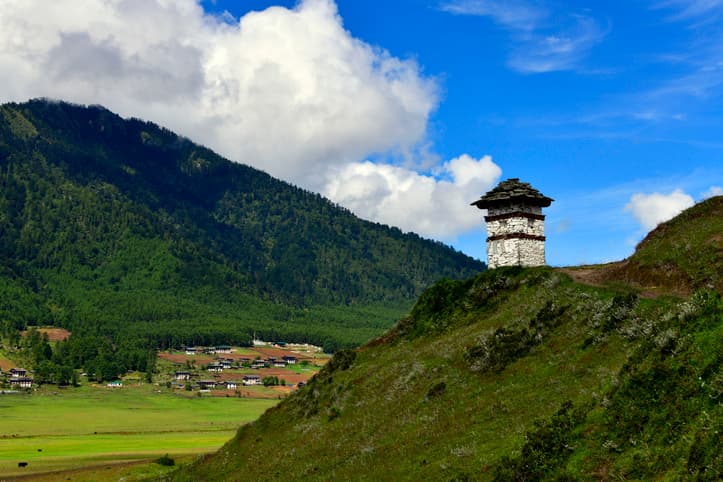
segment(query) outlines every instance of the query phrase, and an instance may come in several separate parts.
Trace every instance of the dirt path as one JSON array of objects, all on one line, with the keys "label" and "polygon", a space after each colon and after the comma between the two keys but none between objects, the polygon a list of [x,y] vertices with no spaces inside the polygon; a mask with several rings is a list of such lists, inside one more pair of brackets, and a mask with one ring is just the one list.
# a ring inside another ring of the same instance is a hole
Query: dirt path
[{"label": "dirt path", "polygon": [[574,281],[585,284],[596,286],[601,286],[611,281],[610,278],[609,273],[612,269],[621,267],[623,262],[614,262],[612,263],[597,265],[586,265],[574,267],[567,267],[557,268],[557,270],[566,274],[572,277]]},{"label": "dirt path", "polygon": [[583,284],[600,287],[615,284],[626,285],[638,291],[639,296],[646,298],[656,298],[662,295],[669,295],[685,297],[689,294],[683,288],[673,289],[662,286],[643,286],[635,282],[623,279],[620,279],[620,273],[623,273],[628,262],[626,260],[598,265],[585,265],[577,267],[567,267],[557,268],[557,270],[568,275],[576,282]]}]

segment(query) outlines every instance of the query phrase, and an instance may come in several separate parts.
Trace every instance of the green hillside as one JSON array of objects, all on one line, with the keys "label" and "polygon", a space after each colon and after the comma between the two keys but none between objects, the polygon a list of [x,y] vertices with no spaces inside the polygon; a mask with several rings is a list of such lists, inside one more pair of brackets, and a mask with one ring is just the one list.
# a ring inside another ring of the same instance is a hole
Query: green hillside
[{"label": "green hillside", "polygon": [[[595,285],[578,283],[562,270],[505,268],[485,272],[464,281],[442,280],[423,293],[411,313],[390,332],[357,350],[343,350],[305,387],[263,415],[258,421],[246,426],[216,454],[206,456],[175,474],[172,480],[720,480],[723,473],[723,450],[721,446],[723,381],[723,300],[709,278],[723,267],[721,230],[692,232],[678,228],[691,219],[703,226],[720,226],[719,197],[696,206],[651,235],[632,258],[642,269],[653,269],[662,255],[691,275],[690,287],[696,288],[690,296],[678,297],[659,292],[657,298],[622,279],[595,280]],[[648,250],[659,250],[659,255],[648,257]]]},{"label": "green hillside", "polygon": [[318,195],[299,189],[252,168],[225,160],[211,151],[154,124],[133,119],[127,121],[101,107],[86,107],[36,99],[27,103],[0,105],[0,327],[6,336],[31,325],[53,325],[68,328],[76,340],[83,335],[99,337],[85,345],[103,344],[98,339],[110,340],[109,351],[137,350],[125,357],[126,368],[144,369],[147,349],[185,344],[248,343],[253,333],[267,339],[314,342],[331,349],[358,345],[381,333],[407,310],[421,291],[442,276],[467,277],[485,268],[483,264],[446,246],[385,226],[364,221]]},{"label": "green hillside", "polygon": [[680,294],[689,294],[696,289],[708,287],[723,292],[723,204],[723,196],[717,196],[701,202],[693,209],[687,210],[669,222],[663,223],[655,229],[641,242],[633,256],[623,262],[609,268],[610,278],[623,280],[651,290],[674,291]]}]

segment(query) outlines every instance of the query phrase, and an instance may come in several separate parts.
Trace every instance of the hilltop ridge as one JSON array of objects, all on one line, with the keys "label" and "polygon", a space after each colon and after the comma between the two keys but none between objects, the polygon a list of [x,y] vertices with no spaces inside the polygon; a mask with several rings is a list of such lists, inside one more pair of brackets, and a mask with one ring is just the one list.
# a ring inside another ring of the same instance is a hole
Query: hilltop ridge
[{"label": "hilltop ridge", "polygon": [[[596,286],[577,283],[563,271],[549,268],[498,268],[461,281],[441,280],[421,295],[410,314],[386,334],[359,349],[342,351],[305,387],[264,414],[258,421],[240,428],[236,437],[219,450],[172,475],[173,480],[317,480],[719,480],[723,474],[721,431],[723,427],[721,351],[723,344],[723,305],[714,272],[722,263],[720,197],[700,203],[651,233],[627,262],[649,278],[613,278],[611,270]],[[689,297],[672,289],[652,297],[641,296],[650,285],[671,286],[659,260],[687,274]]]},{"label": "hilltop ridge", "polygon": [[689,295],[697,289],[704,288],[714,289],[723,294],[723,196],[716,196],[702,201],[674,218],[657,226],[639,243],[633,255],[623,261],[597,266],[567,268],[565,271],[578,281],[600,284],[615,282],[627,283],[641,290],[645,295],[654,296],[665,294]]}]

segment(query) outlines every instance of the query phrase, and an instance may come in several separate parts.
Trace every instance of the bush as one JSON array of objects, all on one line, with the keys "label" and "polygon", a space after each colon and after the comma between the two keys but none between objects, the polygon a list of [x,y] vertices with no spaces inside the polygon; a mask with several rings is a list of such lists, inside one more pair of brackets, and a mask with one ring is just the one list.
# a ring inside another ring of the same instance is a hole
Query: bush
[{"label": "bush", "polygon": [[443,381],[432,386],[429,390],[426,396],[427,401],[428,400],[435,397],[440,396],[446,391],[446,383]]},{"label": "bush", "polygon": [[163,466],[174,466],[176,461],[167,454],[165,454],[165,455],[155,460],[155,464],[156,463]]},{"label": "bush", "polygon": [[483,338],[478,345],[466,347],[463,357],[472,370],[485,372],[490,371],[500,372],[509,364],[526,355],[531,349],[540,344],[549,329],[559,324],[561,317],[567,308],[558,306],[551,302],[547,302],[527,325],[520,328],[512,328],[502,327],[497,329],[492,333]]},{"label": "bush", "polygon": [[[559,411],[554,414],[549,421],[535,423],[535,429],[526,433],[526,442],[522,448],[520,456],[516,458],[502,457],[494,466],[493,479],[497,481],[528,481],[544,479],[561,468],[573,450],[572,444],[574,428],[583,421],[586,415],[586,409],[574,409],[571,401],[564,402]],[[570,480],[569,476],[563,471],[554,480]]]}]

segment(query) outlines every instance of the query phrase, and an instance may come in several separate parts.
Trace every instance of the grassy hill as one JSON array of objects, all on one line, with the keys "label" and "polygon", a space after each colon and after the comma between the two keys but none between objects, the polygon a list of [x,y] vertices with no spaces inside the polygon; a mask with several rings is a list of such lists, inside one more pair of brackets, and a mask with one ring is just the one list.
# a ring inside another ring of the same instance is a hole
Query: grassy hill
[{"label": "grassy hill", "polygon": [[[6,335],[34,324],[68,327],[76,337],[83,333],[115,340],[111,350],[123,350],[123,345],[150,348],[193,344],[244,343],[255,333],[262,338],[312,342],[332,348],[357,345],[380,334],[407,311],[420,292],[441,276],[466,277],[484,269],[484,265],[446,246],[385,226],[364,221],[318,195],[294,187],[248,166],[231,162],[207,149],[158,126],[135,119],[123,119],[101,107],[87,107],[36,99],[27,103],[0,105],[0,327]],[[145,353],[126,359],[129,368],[144,369],[130,358],[146,359]]]},{"label": "grassy hill", "polygon": [[633,256],[611,269],[610,278],[623,280],[649,290],[672,291],[684,295],[701,288],[715,289],[719,292],[723,292],[723,266],[720,261],[723,257],[723,196],[717,196],[704,201],[668,222],[661,224],[655,229],[641,242]]},{"label": "grassy hill", "polygon": [[[611,273],[594,279],[595,285],[577,283],[563,270],[504,268],[485,272],[464,281],[442,280],[423,293],[411,313],[385,335],[355,351],[343,350],[305,387],[242,429],[220,451],[174,473],[173,480],[630,480],[719,480],[723,474],[723,450],[721,446],[723,381],[723,305],[719,281],[723,261],[720,222],[721,197],[697,205],[649,235],[626,265],[636,267],[617,280]],[[690,295],[683,297],[667,272],[683,272]],[[653,294],[643,289],[652,285],[676,288]]]}]

